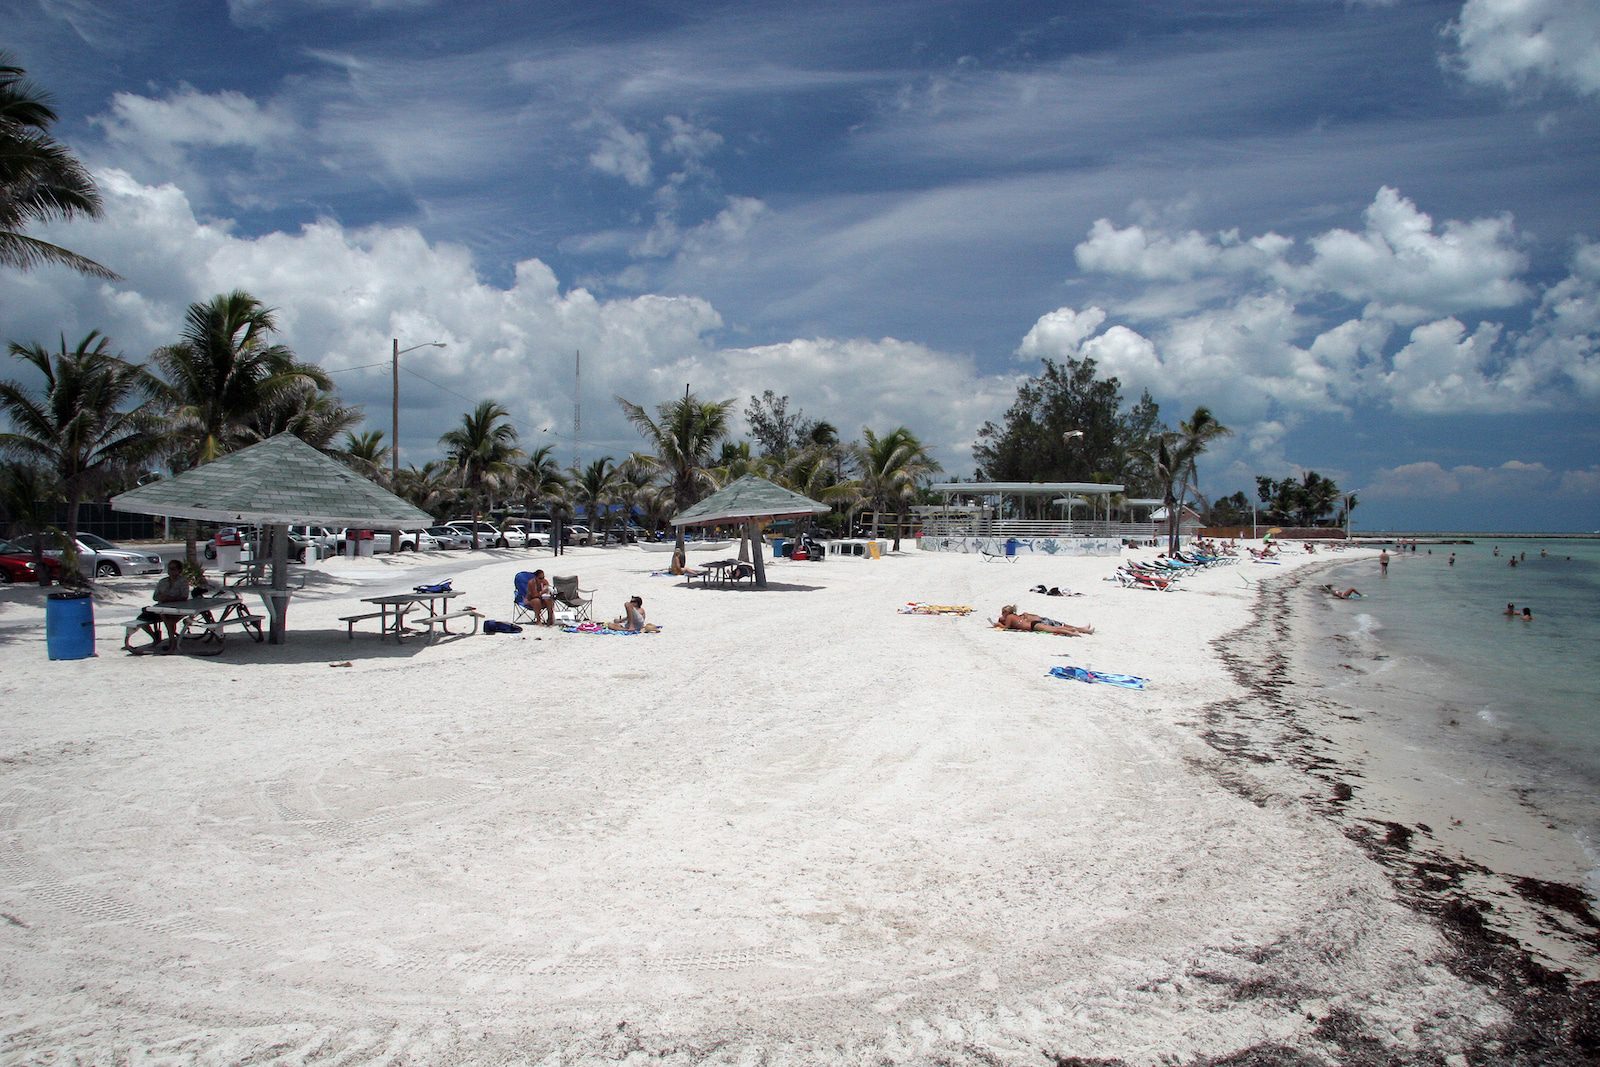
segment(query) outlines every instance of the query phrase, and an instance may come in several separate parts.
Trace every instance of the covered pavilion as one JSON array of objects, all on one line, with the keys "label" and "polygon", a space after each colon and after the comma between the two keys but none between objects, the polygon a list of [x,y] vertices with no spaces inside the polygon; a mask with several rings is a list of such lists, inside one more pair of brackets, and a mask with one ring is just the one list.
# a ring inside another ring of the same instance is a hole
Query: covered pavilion
[{"label": "covered pavilion", "polygon": [[774,520],[815,516],[830,511],[829,506],[755,475],[745,475],[675,516],[671,521],[676,527],[695,526],[706,527],[735,524],[743,526],[752,550],[756,587],[766,588],[766,580],[762,549],[761,527]]},{"label": "covered pavilion", "polygon": [[431,524],[432,517],[287,432],[169,478],[141,486],[110,499],[115,511],[258,526],[270,531],[271,586],[260,591],[269,617],[271,644],[283,644],[286,632],[286,614],[291,592],[288,586],[288,525],[309,524],[365,529],[413,529]]}]

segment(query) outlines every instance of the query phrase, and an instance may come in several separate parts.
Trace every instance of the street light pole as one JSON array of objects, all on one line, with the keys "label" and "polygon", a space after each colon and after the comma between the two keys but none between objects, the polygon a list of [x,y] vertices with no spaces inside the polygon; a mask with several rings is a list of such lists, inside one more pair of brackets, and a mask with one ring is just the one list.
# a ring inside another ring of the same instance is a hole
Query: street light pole
[{"label": "street light pole", "polygon": [[[399,346],[397,338],[392,338],[392,395],[391,492],[398,489],[400,447],[398,429],[400,388],[399,379],[399,355],[426,347],[445,348],[446,344],[442,342],[429,342],[413,346],[403,350]],[[400,531],[391,531],[391,554],[397,554],[400,549]]]}]

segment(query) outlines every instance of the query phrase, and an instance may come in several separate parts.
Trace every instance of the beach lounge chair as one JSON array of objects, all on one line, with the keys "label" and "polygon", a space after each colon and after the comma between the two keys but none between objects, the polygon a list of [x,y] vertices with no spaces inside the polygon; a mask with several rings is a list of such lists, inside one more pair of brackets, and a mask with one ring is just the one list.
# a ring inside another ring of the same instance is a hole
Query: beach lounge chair
[{"label": "beach lounge chair", "polygon": [[551,580],[555,595],[555,604],[572,612],[574,616],[574,621],[580,622],[592,619],[592,593],[596,590],[580,588],[578,576],[553,576]]}]

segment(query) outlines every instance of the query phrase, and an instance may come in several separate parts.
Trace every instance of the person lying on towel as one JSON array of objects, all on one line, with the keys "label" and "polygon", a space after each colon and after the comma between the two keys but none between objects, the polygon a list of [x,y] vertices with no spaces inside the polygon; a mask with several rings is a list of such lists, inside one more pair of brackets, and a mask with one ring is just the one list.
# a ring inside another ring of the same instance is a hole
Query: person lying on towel
[{"label": "person lying on towel", "polygon": [[1036,614],[1018,612],[1015,605],[1005,605],[1001,610],[996,625],[1003,629],[1031,632],[1043,632],[1070,636],[1087,635],[1095,632],[1093,626],[1079,627],[1045,618]]}]

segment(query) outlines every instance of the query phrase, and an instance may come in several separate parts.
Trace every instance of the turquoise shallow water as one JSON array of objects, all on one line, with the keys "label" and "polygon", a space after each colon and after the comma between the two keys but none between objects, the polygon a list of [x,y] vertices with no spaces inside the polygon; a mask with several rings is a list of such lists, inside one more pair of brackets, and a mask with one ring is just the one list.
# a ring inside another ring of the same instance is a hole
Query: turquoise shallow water
[{"label": "turquoise shallow water", "polygon": [[[1570,539],[1501,539],[1475,534],[1471,545],[1420,545],[1415,552],[1390,550],[1392,561],[1385,577],[1370,559],[1327,572],[1335,587],[1356,586],[1364,598],[1351,603],[1359,627],[1393,660],[1394,669],[1432,676],[1440,696],[1475,717],[1476,734],[1498,759],[1509,757],[1520,765],[1524,782],[1573,833],[1600,868],[1600,541]],[[1508,603],[1532,608],[1532,622],[1503,615]]]}]

